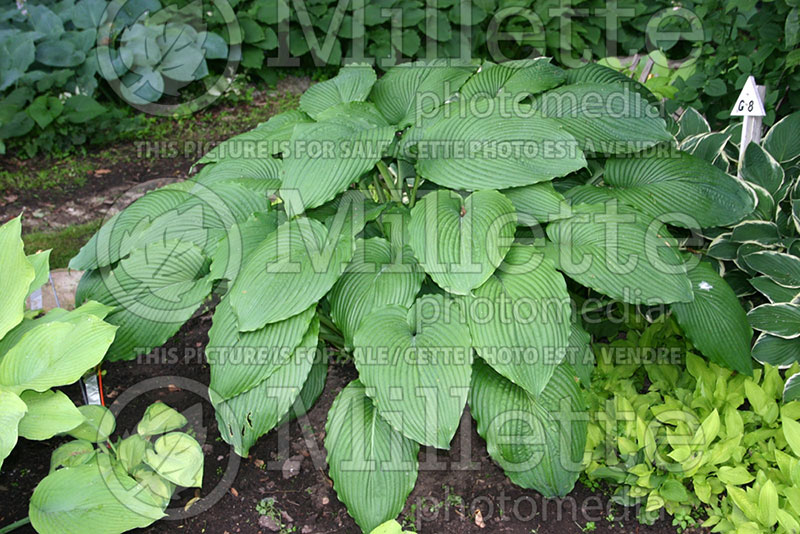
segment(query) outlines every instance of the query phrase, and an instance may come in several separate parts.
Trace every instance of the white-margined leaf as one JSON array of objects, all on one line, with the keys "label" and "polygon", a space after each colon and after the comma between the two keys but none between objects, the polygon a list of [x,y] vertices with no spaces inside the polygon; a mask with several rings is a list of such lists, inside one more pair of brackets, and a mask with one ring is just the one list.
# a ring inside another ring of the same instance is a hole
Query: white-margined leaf
[{"label": "white-margined leaf", "polygon": [[751,325],[756,329],[781,338],[788,339],[794,339],[800,336],[800,305],[792,303],[779,303],[775,304],[763,304],[750,310],[747,315]]}]

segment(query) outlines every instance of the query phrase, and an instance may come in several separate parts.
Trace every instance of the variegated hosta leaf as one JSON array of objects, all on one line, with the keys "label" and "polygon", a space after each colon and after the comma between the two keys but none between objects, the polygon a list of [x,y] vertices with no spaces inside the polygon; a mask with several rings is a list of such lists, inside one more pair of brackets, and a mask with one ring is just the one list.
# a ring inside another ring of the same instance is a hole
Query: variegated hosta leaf
[{"label": "variegated hosta leaf", "polygon": [[19,422],[24,416],[27,410],[26,404],[14,393],[9,390],[0,387],[0,428],[3,428],[0,432],[0,468],[2,468],[3,461],[9,455],[16,445],[18,440],[18,426]]},{"label": "variegated hosta leaf", "polygon": [[795,112],[782,119],[770,128],[764,138],[763,145],[766,150],[780,163],[785,163],[797,159],[800,155],[800,137],[797,136],[797,132],[800,127],[800,113]]},{"label": "variegated hosta leaf", "polygon": [[19,423],[19,435],[30,440],[44,440],[52,438],[54,435],[71,430],[84,422],[84,417],[75,405],[63,392],[56,390],[47,390],[41,393],[29,390],[21,393],[20,397],[27,406],[28,411]]},{"label": "variegated hosta leaf", "polygon": [[409,226],[410,244],[422,267],[440,287],[454,294],[465,295],[486,281],[494,270],[502,261],[512,242],[516,224],[516,214],[512,203],[498,191],[478,191],[463,199],[457,192],[445,190],[435,190],[419,200],[412,210]]},{"label": "variegated hosta leaf", "polygon": [[417,145],[417,171],[424,178],[440,185],[454,189],[473,190],[497,189],[528,185],[563,176],[586,166],[586,161],[575,138],[561,127],[557,121],[544,118],[529,106],[520,104],[513,106],[517,113],[512,112],[502,99],[481,100],[481,106],[487,106],[490,111],[478,115],[465,112],[462,107],[454,106],[454,110],[423,131]]},{"label": "variegated hosta leaf", "polygon": [[626,302],[646,304],[688,302],[693,299],[692,286],[675,241],[661,224],[649,217],[624,206],[611,202],[604,205],[578,205],[573,208],[575,214],[572,218],[551,222],[545,231],[553,244],[550,249],[558,269],[571,278],[599,292]]},{"label": "variegated hosta leaf", "polygon": [[281,196],[292,215],[300,214],[305,210],[319,206],[332,199],[374,166],[384,156],[395,136],[395,127],[386,122],[375,109],[371,103],[353,102],[339,105],[320,114],[317,122],[296,126],[290,142],[291,152],[283,158],[285,173],[281,190]]},{"label": "variegated hosta leaf", "polygon": [[424,114],[428,114],[452,97],[464,83],[477,69],[478,64],[451,65],[453,60],[435,60],[431,61],[419,61],[398,65],[387,71],[374,85],[370,97],[386,120],[401,129],[411,125],[416,125]]},{"label": "variegated hosta leaf", "polygon": [[779,303],[777,304],[763,304],[750,310],[747,315],[751,325],[756,329],[767,333],[774,336],[786,339],[794,339],[800,337],[800,305],[792,303]]},{"label": "variegated hosta leaf", "polygon": [[512,482],[522,487],[534,489],[547,497],[563,496],[570,492],[581,471],[587,432],[587,417],[582,396],[573,370],[566,364],[559,366],[547,386],[537,398],[500,375],[480,359],[475,360],[469,404],[471,413],[476,420],[478,433],[486,440],[488,453],[503,469]]},{"label": "variegated hosta leaf", "polygon": [[477,98],[494,98],[500,96],[508,97],[514,101],[518,101],[528,96],[537,94],[562,84],[566,78],[566,72],[550,63],[550,58],[536,58],[531,59],[506,61],[501,64],[484,63],[479,71],[466,82],[459,91],[461,99],[470,100]]},{"label": "variegated hosta leaf", "polygon": [[758,251],[746,255],[746,261],[748,267],[759,273],[768,277],[777,283],[785,287],[792,288],[800,288],[800,258],[790,254],[770,251]]},{"label": "variegated hosta leaf", "polygon": [[353,255],[354,241],[350,228],[333,228],[329,231],[322,223],[312,219],[301,217],[281,224],[255,249],[244,264],[230,292],[230,304],[237,319],[239,331],[258,330],[266,324],[284,320],[305,310],[319,301],[331,288],[344,270]]},{"label": "variegated hosta leaf", "polygon": [[796,339],[785,339],[762,332],[757,339],[752,348],[752,355],[754,359],[763,364],[767,364],[781,368],[787,368],[796,362],[800,362],[800,340]]},{"label": "variegated hosta leaf", "polygon": [[359,381],[355,380],[339,393],[329,412],[326,427],[325,447],[328,452],[327,461],[331,478],[338,497],[346,506],[348,512],[364,532],[368,532],[389,519],[398,517],[417,480],[419,445],[396,431],[381,417]]},{"label": "variegated hosta leaf", "polygon": [[609,187],[581,186],[570,191],[568,196],[575,203],[595,202],[596,194],[602,194],[601,198],[615,198],[645,214],[673,225],[688,228],[701,228],[731,225],[737,223],[752,212],[755,207],[755,196],[740,181],[701,159],[683,152],[666,156],[652,156],[621,158],[611,158],[605,163],[604,181]]},{"label": "variegated hosta leaf", "polygon": [[571,308],[565,280],[549,260],[543,257],[540,250],[533,247],[514,246],[506,256],[506,260],[483,285],[474,290],[474,295],[464,298],[472,341],[478,355],[498,372],[533,395],[539,395],[548,383],[555,369],[566,357],[571,326]]},{"label": "variegated hosta leaf", "polygon": [[405,436],[421,444],[447,449],[458,426],[465,403],[471,374],[472,352],[469,329],[458,306],[444,296],[428,296],[420,298],[411,308],[393,305],[375,310],[364,318],[354,336],[354,359],[360,377],[381,416],[394,428]]},{"label": "variegated hosta leaf", "polygon": [[783,186],[785,174],[783,169],[778,161],[758,143],[750,143],[747,146],[741,168],[741,174],[743,179],[760,186],[765,189],[774,197]]},{"label": "variegated hosta leaf", "polygon": [[370,239],[357,241],[353,259],[341,277],[334,286],[328,296],[331,307],[331,319],[341,330],[348,346],[352,345],[352,338],[362,319],[374,310],[393,304],[409,307],[413,304],[424,278],[424,273],[419,267],[411,250],[407,245],[401,248],[393,247],[387,240],[376,237]]},{"label": "variegated hosta leaf", "polygon": [[[200,159],[196,164],[203,164],[216,162],[227,159],[255,159],[272,160],[271,156],[282,153],[282,144],[290,139],[294,128],[297,124],[313,122],[306,114],[299,110],[291,110],[273,116],[266,122],[261,124],[254,129],[231,138],[221,143],[211,150]],[[279,166],[280,160],[275,160],[274,164]],[[267,160],[268,164],[274,163]]]},{"label": "variegated hosta leaf", "polygon": [[753,333],[747,320],[747,316],[733,290],[711,265],[705,262],[701,262],[688,271],[694,294],[694,301],[673,303],[671,307],[679,323],[687,336],[697,348],[708,358],[714,362],[745,374],[752,374],[752,361],[750,350]]},{"label": "variegated hosta leaf", "polygon": [[366,100],[377,78],[372,66],[362,64],[351,64],[341,68],[336,76],[328,80],[313,85],[303,93],[300,99],[300,108],[315,120],[320,113],[338,104],[350,102],[362,102]]},{"label": "variegated hosta leaf", "polygon": [[[223,400],[216,395],[215,387],[220,383],[213,379],[229,372],[236,362],[220,365],[212,363],[212,382],[210,389],[221,433],[225,441],[233,445],[236,453],[243,457],[247,457],[249,450],[257,440],[279,424],[297,399],[308,377],[314,363],[318,340],[319,320],[313,313],[315,309],[311,308],[311,314],[304,313],[299,315],[310,315],[311,321],[300,342],[280,362],[270,363],[265,366],[270,373],[256,369],[257,375],[265,377],[250,388]],[[276,326],[294,320],[291,318],[285,321],[268,325],[260,331],[241,333],[242,338],[253,338],[261,332],[276,331]],[[262,351],[277,348],[265,345],[274,342],[274,337],[263,336],[265,344],[255,349]],[[282,356],[287,347],[281,347]]]},{"label": "variegated hosta leaf", "polygon": [[556,88],[539,95],[534,101],[534,106],[543,116],[556,121],[578,140],[579,148],[586,152],[614,154],[625,154],[638,152],[659,143],[671,141],[672,137],[666,129],[665,123],[656,108],[652,106],[640,94],[621,84],[578,83]]},{"label": "variegated hosta leaf", "polygon": [[105,318],[110,323],[120,327],[106,357],[110,360],[129,359],[148,352],[154,347],[159,346],[172,336],[195,312],[211,292],[213,280],[208,276],[208,261],[202,251],[191,243],[173,240],[165,242],[156,242],[134,251],[114,268],[104,268],[86,272],[80,282],[76,294],[76,304],[92,299],[116,309]]},{"label": "variegated hosta leaf", "polygon": [[21,218],[17,217],[0,226],[0,265],[3,271],[0,277],[0,340],[10,330],[22,321],[24,312],[24,303],[30,285],[35,277],[35,269],[26,257],[21,237]]}]

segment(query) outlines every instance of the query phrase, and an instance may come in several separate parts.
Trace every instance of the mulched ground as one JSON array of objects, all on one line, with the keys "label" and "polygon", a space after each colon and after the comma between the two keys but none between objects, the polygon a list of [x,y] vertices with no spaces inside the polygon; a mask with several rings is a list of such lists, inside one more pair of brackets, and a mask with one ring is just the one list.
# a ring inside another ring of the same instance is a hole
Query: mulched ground
[{"label": "mulched ground", "polygon": [[[324,393],[307,417],[290,423],[261,438],[247,459],[240,459],[220,438],[212,406],[203,398],[204,386],[209,383],[209,369],[201,355],[211,322],[208,314],[190,320],[174,338],[151,356],[132,361],[105,364],[104,387],[108,404],[124,405],[118,418],[117,432],[122,435],[133,431],[146,406],[159,399],[186,414],[205,452],[204,482],[202,490],[185,489],[177,493],[170,509],[179,518],[165,519],[137,532],[152,534],[196,533],[221,534],[274,532],[257,511],[257,504],[264,498],[273,498],[286,534],[356,533],[360,531],[337,498],[325,468],[324,429],[327,413],[336,394],[357,375],[351,364],[331,364]],[[664,534],[677,532],[667,518],[652,526],[638,525],[633,510],[611,506],[607,498],[580,485],[564,500],[545,500],[535,492],[515,487],[489,458],[483,441],[477,434],[467,412],[450,452],[424,448],[420,454],[421,467],[418,481],[401,516],[420,533],[464,534],[469,533],[557,534],[599,533]],[[55,439],[45,443],[22,440],[5,462],[0,477],[0,527],[26,516],[29,497],[38,481],[47,474],[50,452],[63,440]],[[184,513],[182,508],[196,495],[203,497]],[[30,526],[15,531],[21,534],[34,533]],[[76,389],[67,389],[73,397],[78,397]],[[585,526],[594,521],[594,530]]]}]

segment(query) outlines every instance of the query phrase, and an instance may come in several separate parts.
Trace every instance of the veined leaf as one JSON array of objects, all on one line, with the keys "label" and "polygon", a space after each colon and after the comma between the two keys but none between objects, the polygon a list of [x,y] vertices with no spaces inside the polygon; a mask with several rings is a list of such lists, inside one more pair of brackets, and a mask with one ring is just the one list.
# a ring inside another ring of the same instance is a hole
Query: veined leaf
[{"label": "veined leaf", "polygon": [[418,300],[410,309],[394,305],[375,310],[364,318],[354,337],[354,359],[360,377],[381,416],[397,431],[421,444],[447,449],[459,423],[466,400],[471,375],[472,349],[468,327],[455,303],[442,296],[427,296]]},{"label": "veined leaf", "polygon": [[477,423],[478,433],[486,440],[488,453],[504,470],[507,476],[517,485],[535,490],[547,497],[563,496],[571,491],[580,473],[587,432],[584,403],[573,372],[568,365],[559,366],[549,384],[538,398],[504,378],[481,360],[475,360],[473,378],[469,402],[471,413]]},{"label": "veined leaf", "polygon": [[421,265],[436,283],[444,289],[455,294],[464,295],[484,283],[502,261],[512,242],[516,223],[516,214],[512,203],[498,191],[478,191],[463,199],[455,192],[437,189],[420,199],[411,211],[411,219],[409,224],[410,244]]},{"label": "veined leaf", "polygon": [[366,100],[377,78],[372,66],[361,64],[351,64],[341,68],[336,76],[328,80],[313,85],[303,93],[300,99],[300,108],[315,120],[320,113],[338,104],[352,102],[362,102]]},{"label": "veined leaf", "polygon": [[645,85],[615,70],[600,64],[589,62],[577,68],[573,68],[566,71],[568,84],[588,83],[601,84],[619,84],[627,87],[631,90],[638,93],[653,104],[657,104],[659,100]]},{"label": "veined leaf", "polygon": [[793,160],[800,156],[800,139],[796,134],[800,125],[800,113],[795,112],[782,119],[771,127],[764,138],[763,145],[766,150],[780,163],[785,163]]},{"label": "veined leaf", "polygon": [[34,254],[28,255],[27,258],[30,263],[34,268],[35,274],[35,278],[30,284],[26,298],[32,294],[36,290],[41,288],[49,279],[50,272],[49,263],[49,257],[52,250],[47,250]]},{"label": "veined leaf", "polygon": [[386,120],[402,129],[408,126],[418,124],[421,116],[440,106],[454,95],[477,68],[477,64],[450,65],[451,61],[447,60],[419,61],[398,65],[388,70],[374,85],[370,97]]},{"label": "veined leaf", "polygon": [[413,304],[424,278],[424,273],[419,267],[410,247],[395,248],[387,241],[378,237],[357,241],[353,260],[327,296],[331,306],[331,319],[341,330],[348,345],[352,345],[352,338],[362,319],[376,309],[393,304],[409,307]]},{"label": "veined leaf", "polygon": [[586,166],[586,160],[574,137],[562,129],[558,122],[543,117],[529,106],[520,104],[518,115],[509,116],[500,99],[480,101],[491,108],[491,113],[473,114],[454,113],[448,114],[423,131],[417,145],[417,170],[422,177],[440,185],[456,189],[474,190],[495,189],[528,185],[566,175]]},{"label": "veined leaf", "polygon": [[157,402],[149,405],[137,426],[137,433],[143,436],[152,436],[179,429],[186,425],[188,421],[185,417],[174,409],[162,402]]},{"label": "veined leaf", "polygon": [[774,197],[784,184],[784,170],[771,154],[765,150],[762,146],[756,143],[749,143],[746,149],[741,168],[742,178],[750,182],[758,185],[764,188]]},{"label": "veined leaf", "polygon": [[752,357],[763,364],[767,364],[782,368],[787,368],[796,362],[800,362],[800,340],[794,339],[785,339],[762,332],[757,339],[752,348]]},{"label": "veined leaf", "polygon": [[18,426],[19,422],[24,416],[27,410],[26,404],[14,393],[4,388],[0,388],[0,428],[3,428],[0,432],[0,469],[4,459],[9,455],[16,445],[18,440]]},{"label": "veined leaf", "polygon": [[556,88],[539,95],[534,101],[534,106],[545,117],[555,120],[578,140],[580,149],[586,152],[614,154],[625,154],[638,152],[656,144],[673,140],[656,109],[639,94],[620,84],[606,85],[591,83],[579,83]]},{"label": "veined leaf", "polygon": [[771,335],[787,339],[792,339],[800,337],[800,305],[789,303],[780,303],[776,304],[765,304],[758,306],[750,311],[747,315],[751,325],[756,329],[763,331]]},{"label": "veined leaf", "polygon": [[286,319],[303,311],[319,301],[331,288],[344,270],[353,255],[354,240],[347,229],[329,231],[323,224],[315,220],[303,217],[283,223],[260,244],[244,264],[230,292],[230,304],[237,318],[239,331],[258,330],[266,324]]},{"label": "veined leaf", "polygon": [[[233,445],[236,453],[243,457],[247,457],[249,450],[258,439],[280,424],[282,420],[298,397],[314,364],[319,332],[319,319],[312,313],[316,310],[312,306],[311,311],[312,319],[300,342],[283,362],[273,366],[274,371],[253,387],[225,400],[215,398],[213,378],[211,389],[212,397],[221,434],[225,441]],[[241,337],[253,337],[257,332],[241,333]],[[265,331],[281,323],[275,323],[264,327]],[[221,372],[227,371],[223,366]]]},{"label": "veined leaf", "polygon": [[534,396],[539,395],[547,385],[555,369],[564,359],[567,352],[571,323],[570,299],[564,278],[541,253],[540,249],[516,245],[510,250],[505,261],[485,283],[473,291],[474,295],[464,299],[472,341],[478,355],[496,371]]},{"label": "veined leaf", "polygon": [[545,182],[532,185],[507,189],[499,191],[511,201],[516,211],[519,225],[534,226],[538,224],[543,225],[548,222],[555,220],[570,217],[571,213],[563,195],[556,191],[551,182]]},{"label": "veined leaf", "polygon": [[772,279],[765,276],[761,276],[750,279],[749,283],[766,297],[769,301],[773,303],[790,302],[795,300],[800,294],[800,288],[789,288],[776,283]]},{"label": "veined leaf", "polygon": [[0,280],[0,340],[10,330],[23,320],[24,303],[30,285],[35,277],[35,269],[26,257],[21,236],[21,217],[17,217],[0,226],[0,264],[3,270]]},{"label": "veined leaf", "polygon": [[694,294],[694,300],[690,302],[677,302],[670,305],[680,325],[693,344],[707,357],[716,363],[748,375],[752,375],[752,359],[750,353],[752,333],[746,314],[732,289],[710,264],[701,261],[688,272]]},{"label": "veined leaf", "polygon": [[550,63],[550,58],[534,58],[536,59],[514,60],[496,64],[484,63],[476,74],[471,77],[460,89],[460,98],[468,101],[477,98],[487,98],[492,99],[502,95],[514,101],[518,101],[528,96],[537,94],[562,84],[566,78],[566,73],[558,67]]},{"label": "veined leaf", "polygon": [[752,269],[763,274],[782,286],[793,288],[800,288],[800,258],[789,254],[771,251],[759,251],[747,255],[746,260],[747,265]]},{"label": "veined leaf", "polygon": [[114,416],[106,407],[99,405],[83,405],[78,407],[79,411],[84,418],[84,422],[67,432],[71,436],[77,439],[97,443],[107,440],[114,431],[116,427],[116,421]]},{"label": "veined leaf", "polygon": [[381,418],[360,382],[356,379],[340,392],[329,411],[326,427],[325,447],[328,452],[327,460],[337,496],[346,505],[348,512],[364,532],[368,532],[388,520],[398,516],[415,484],[418,468],[417,459],[419,445],[397,432]]},{"label": "veined leaf", "polygon": [[689,302],[693,299],[692,285],[677,249],[677,244],[669,235],[663,225],[636,211],[610,203],[606,205],[579,205],[574,207],[575,217],[550,223],[546,229],[547,235],[555,245],[556,267],[571,278],[606,295],[631,303],[658,303]]},{"label": "veined leaf", "polygon": [[69,398],[61,391],[48,390],[41,393],[29,390],[21,393],[20,397],[27,406],[28,411],[19,423],[19,435],[30,440],[44,440],[52,438],[56,434],[71,430],[84,422],[84,417]]},{"label": "veined leaf", "polygon": [[154,443],[154,448],[145,450],[145,463],[167,480],[179,486],[190,487],[198,487],[202,486],[203,464],[203,452],[196,440],[187,434],[180,432],[172,432],[159,437]]},{"label": "veined leaf", "polygon": [[[609,188],[604,190],[608,195],[652,217],[676,226],[694,228],[726,226],[739,222],[755,209],[755,197],[740,181],[702,160],[683,152],[665,157],[653,156],[629,158],[612,158],[606,161],[604,179]],[[583,186],[569,192],[573,202],[582,202],[580,191],[594,186]]]}]

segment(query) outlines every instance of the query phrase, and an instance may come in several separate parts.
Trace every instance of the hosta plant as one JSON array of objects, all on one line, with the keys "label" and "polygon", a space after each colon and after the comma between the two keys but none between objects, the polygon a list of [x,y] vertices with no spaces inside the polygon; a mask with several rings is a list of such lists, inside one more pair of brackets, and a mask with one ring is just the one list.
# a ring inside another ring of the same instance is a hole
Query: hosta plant
[{"label": "hosta plant", "polygon": [[114,307],[107,319],[120,328],[108,358],[131,358],[163,343],[196,311],[216,304],[206,352],[211,370],[210,392],[223,437],[243,456],[260,436],[309,406],[322,390],[327,365],[323,350],[332,347],[351,355],[359,376],[339,393],[329,412],[325,443],[335,491],[365,533],[398,515],[417,478],[419,446],[448,448],[467,404],[491,455],[515,483],[550,496],[568,494],[579,474],[586,436],[586,413],[579,383],[588,381],[592,366],[581,308],[602,309],[622,302],[671,311],[706,358],[751,374],[750,327],[732,289],[712,268],[682,249],[686,229],[735,223],[753,211],[756,199],[748,187],[700,158],[680,152],[645,87],[596,64],[566,72],[543,58],[501,64],[428,62],[397,65],[379,79],[371,67],[350,64],[331,80],[312,86],[300,99],[300,109],[280,114],[253,130],[222,143],[197,162],[203,167],[191,180],[151,192],[108,221],[70,264],[86,271],[78,290],[78,300],[93,299]]}]

